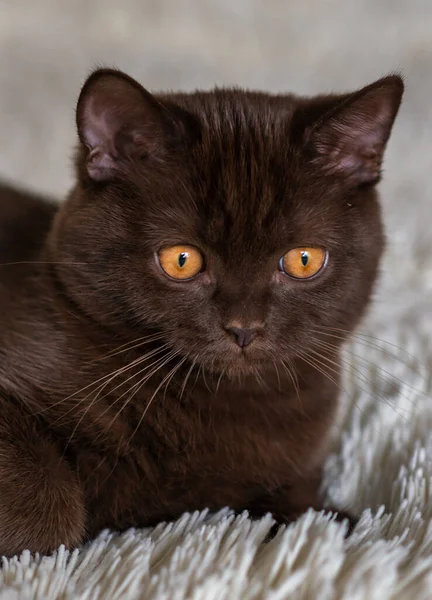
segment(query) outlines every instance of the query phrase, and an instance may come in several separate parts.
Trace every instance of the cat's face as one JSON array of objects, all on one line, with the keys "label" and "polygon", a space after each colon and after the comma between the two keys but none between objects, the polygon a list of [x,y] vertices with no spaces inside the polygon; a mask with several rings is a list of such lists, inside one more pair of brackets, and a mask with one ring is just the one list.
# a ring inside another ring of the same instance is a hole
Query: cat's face
[{"label": "cat's face", "polygon": [[80,308],[105,325],[140,338],[149,326],[164,333],[170,348],[213,371],[246,372],[281,361],[289,362],[314,348],[322,333],[339,335],[354,328],[367,307],[384,242],[374,184],[378,181],[382,156],[401,98],[403,84],[397,76],[384,79],[354,95],[307,100],[235,91],[153,97],[124,75],[103,70],[93,75],[84,88],[78,106],[78,125],[82,146],[78,158],[79,184],[58,218],[55,239],[57,259],[77,264],[60,270],[65,288]]}]

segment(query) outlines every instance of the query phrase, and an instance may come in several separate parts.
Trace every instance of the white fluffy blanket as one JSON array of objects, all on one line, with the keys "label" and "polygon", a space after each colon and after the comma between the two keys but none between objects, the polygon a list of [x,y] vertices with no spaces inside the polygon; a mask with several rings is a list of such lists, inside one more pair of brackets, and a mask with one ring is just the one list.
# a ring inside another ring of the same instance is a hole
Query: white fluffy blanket
[{"label": "white fluffy blanket", "polygon": [[89,545],[70,554],[61,549],[53,557],[31,557],[27,554],[4,562],[0,572],[0,600],[103,599],[230,600],[243,599],[396,600],[432,598],[432,233],[430,225],[431,178],[432,4],[429,0],[357,0],[307,1],[249,0],[95,0],[91,2],[21,1],[4,0],[0,5],[0,174],[57,194],[70,186],[71,176],[68,160],[73,132],[73,101],[91,63],[115,63],[139,78],[151,88],[190,88],[218,83],[237,83],[255,87],[313,92],[358,87],[389,71],[401,68],[406,72],[408,89],[387,156],[385,181],[381,185],[389,243],[374,307],[361,333],[347,350],[341,429],[335,432],[333,453],[328,461],[324,493],[333,504],[352,507],[362,518],[353,535],[345,541],[343,527],[320,514],[308,513],[266,545],[262,544],[272,520],[251,523],[245,515],[234,519],[229,513],[184,515],[176,524],[120,534],[106,532]]}]

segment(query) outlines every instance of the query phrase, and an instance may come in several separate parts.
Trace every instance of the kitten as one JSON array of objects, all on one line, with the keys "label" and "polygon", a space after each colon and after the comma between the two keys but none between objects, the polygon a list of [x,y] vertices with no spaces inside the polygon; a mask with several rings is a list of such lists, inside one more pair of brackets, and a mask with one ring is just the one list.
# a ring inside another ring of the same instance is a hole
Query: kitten
[{"label": "kitten", "polygon": [[[363,317],[373,288],[384,241],[375,185],[379,181],[384,150],[401,100],[404,85],[398,76],[388,76],[354,93],[306,98],[227,89],[205,92],[151,95],[135,81],[119,71],[97,70],[86,81],[77,104],[78,143],[76,185],[60,210],[3,190],[0,221],[0,553],[10,555],[26,549],[47,553],[62,543],[73,548],[107,527],[117,529],[154,524],[196,509],[229,507],[259,516],[271,511],[279,522],[291,522],[310,507],[321,509],[318,489],[338,400],[341,345]],[[18,215],[31,209],[28,219]]]}]

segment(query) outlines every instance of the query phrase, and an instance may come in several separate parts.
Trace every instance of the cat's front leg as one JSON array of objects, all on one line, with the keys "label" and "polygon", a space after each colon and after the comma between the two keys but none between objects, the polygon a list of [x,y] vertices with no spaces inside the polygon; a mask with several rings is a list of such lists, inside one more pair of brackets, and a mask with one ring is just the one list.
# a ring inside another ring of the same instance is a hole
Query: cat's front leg
[{"label": "cat's front leg", "polygon": [[21,410],[19,404],[0,398],[0,555],[12,556],[27,549],[33,552],[48,553],[56,549],[63,543],[68,547],[73,547],[83,542],[85,530],[85,513],[82,492],[75,476],[47,434],[43,435],[31,417]]}]

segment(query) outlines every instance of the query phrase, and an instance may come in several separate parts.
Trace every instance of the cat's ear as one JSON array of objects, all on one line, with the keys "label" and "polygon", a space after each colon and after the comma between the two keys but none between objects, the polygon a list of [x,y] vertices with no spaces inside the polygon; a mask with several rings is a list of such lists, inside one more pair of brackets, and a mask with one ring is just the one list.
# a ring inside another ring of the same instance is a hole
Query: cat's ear
[{"label": "cat's ear", "polygon": [[352,185],[372,185],[379,182],[384,151],[401,102],[404,86],[401,77],[393,75],[379,80],[355,93],[340,97],[329,110],[324,112],[309,132],[309,140],[313,145],[315,152],[315,160],[319,162],[326,171],[344,178]]},{"label": "cat's ear", "polygon": [[116,176],[128,161],[154,155],[162,154],[168,140],[174,133],[175,125],[167,108],[133,79],[120,71],[105,69],[101,69],[94,72],[85,83],[78,100],[76,118],[79,138],[86,149],[86,167],[90,178],[96,181],[108,181]]}]

